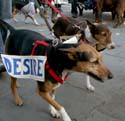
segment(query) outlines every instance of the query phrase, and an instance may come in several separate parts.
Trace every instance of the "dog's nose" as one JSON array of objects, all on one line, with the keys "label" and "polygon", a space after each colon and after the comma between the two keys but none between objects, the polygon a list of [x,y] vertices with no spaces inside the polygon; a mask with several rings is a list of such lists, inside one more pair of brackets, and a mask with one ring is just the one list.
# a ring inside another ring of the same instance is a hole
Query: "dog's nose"
[{"label": "dog's nose", "polygon": [[113,74],[110,72],[108,76],[108,79],[112,79],[113,78]]},{"label": "dog's nose", "polygon": [[114,42],[113,42],[107,46],[108,49],[112,49],[116,48],[116,46]]},{"label": "dog's nose", "polygon": [[111,49],[114,49],[115,47],[115,45],[111,45]]}]

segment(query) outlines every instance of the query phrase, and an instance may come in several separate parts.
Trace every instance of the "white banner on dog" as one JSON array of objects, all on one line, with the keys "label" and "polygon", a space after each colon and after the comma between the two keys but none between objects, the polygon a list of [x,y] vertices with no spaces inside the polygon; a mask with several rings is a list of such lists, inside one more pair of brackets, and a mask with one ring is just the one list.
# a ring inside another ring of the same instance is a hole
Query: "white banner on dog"
[{"label": "white banner on dog", "polygon": [[24,78],[36,80],[40,81],[44,81],[45,73],[45,63],[47,59],[47,57],[45,56],[19,56],[11,55],[1,54],[2,60],[9,75],[13,77],[20,78]]}]

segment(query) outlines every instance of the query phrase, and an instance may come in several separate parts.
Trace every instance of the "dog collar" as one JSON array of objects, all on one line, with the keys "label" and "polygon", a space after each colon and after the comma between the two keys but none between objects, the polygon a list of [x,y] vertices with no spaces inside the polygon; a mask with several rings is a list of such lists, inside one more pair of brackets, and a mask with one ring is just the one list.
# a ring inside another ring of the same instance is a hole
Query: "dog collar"
[{"label": "dog collar", "polygon": [[97,49],[97,45],[96,44],[96,49],[99,53],[100,52],[106,49],[107,48]]},{"label": "dog collar", "polygon": [[[65,76],[64,81],[59,75],[58,77],[58,73],[57,75],[55,71],[54,73],[54,71],[50,66],[48,62],[47,60],[45,66],[46,69],[53,79],[62,84],[63,84],[65,79],[67,78]],[[34,46],[32,50],[31,55],[34,55],[35,54],[35,50],[37,47],[39,45],[48,47],[49,45],[50,44],[44,41],[38,40],[37,40],[33,43],[34,45]],[[46,57],[47,56],[47,52],[45,52]]]}]

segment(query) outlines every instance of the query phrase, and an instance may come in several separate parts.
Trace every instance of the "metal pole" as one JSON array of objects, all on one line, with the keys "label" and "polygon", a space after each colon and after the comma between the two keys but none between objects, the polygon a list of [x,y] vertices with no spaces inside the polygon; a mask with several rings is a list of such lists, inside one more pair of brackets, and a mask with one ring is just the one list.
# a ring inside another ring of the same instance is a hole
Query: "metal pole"
[{"label": "metal pole", "polygon": [[0,0],[0,18],[3,19],[10,19],[12,14],[12,0]]}]

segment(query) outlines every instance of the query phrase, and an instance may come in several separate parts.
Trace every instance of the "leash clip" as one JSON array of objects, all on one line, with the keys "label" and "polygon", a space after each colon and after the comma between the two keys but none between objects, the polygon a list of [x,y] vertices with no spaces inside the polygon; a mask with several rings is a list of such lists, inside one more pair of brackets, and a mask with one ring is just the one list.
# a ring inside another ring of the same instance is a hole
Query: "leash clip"
[{"label": "leash clip", "polygon": [[54,46],[54,47],[58,45],[59,44],[59,40],[57,39],[56,39],[52,41],[52,46]]}]

